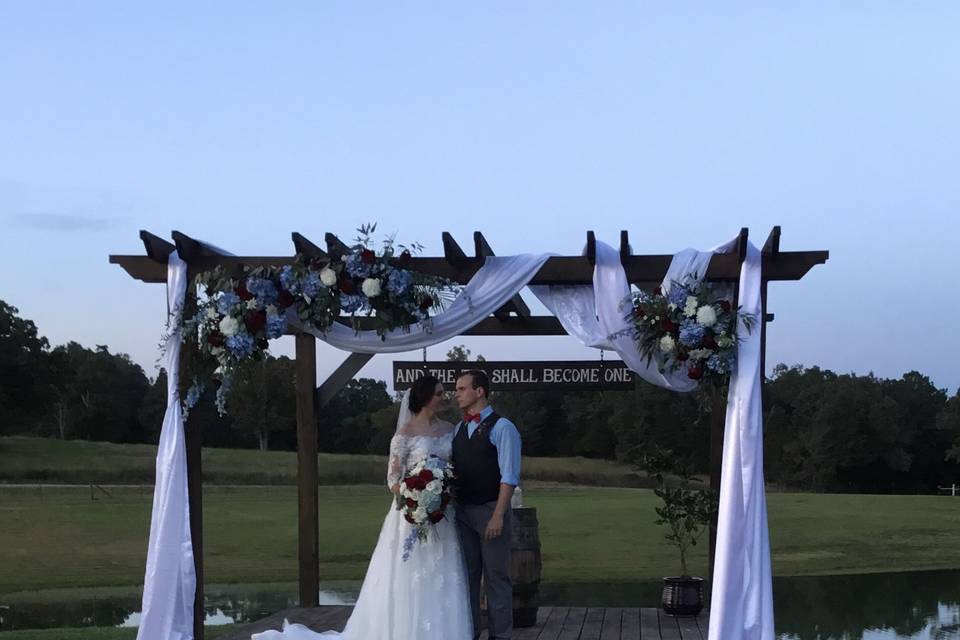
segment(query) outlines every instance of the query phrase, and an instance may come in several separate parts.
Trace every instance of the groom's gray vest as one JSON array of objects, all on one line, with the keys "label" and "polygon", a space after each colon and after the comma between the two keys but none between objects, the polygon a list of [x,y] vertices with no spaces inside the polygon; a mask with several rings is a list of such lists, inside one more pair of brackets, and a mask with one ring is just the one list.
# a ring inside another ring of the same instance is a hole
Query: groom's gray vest
[{"label": "groom's gray vest", "polygon": [[497,448],[490,442],[489,433],[500,417],[495,413],[491,413],[476,428],[472,437],[468,436],[468,424],[462,421],[459,425],[452,446],[452,454],[456,477],[455,487],[458,501],[465,504],[483,504],[496,501],[499,495],[501,473],[499,465]]}]

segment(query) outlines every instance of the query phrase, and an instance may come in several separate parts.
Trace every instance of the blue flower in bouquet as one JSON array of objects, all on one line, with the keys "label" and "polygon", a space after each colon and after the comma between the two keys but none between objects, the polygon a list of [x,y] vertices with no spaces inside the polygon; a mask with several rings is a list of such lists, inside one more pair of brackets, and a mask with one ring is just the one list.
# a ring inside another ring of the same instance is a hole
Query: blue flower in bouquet
[{"label": "blue flower in bouquet", "polygon": [[731,362],[729,358],[719,354],[714,354],[707,359],[706,367],[710,370],[717,373],[728,373],[731,368]]},{"label": "blue flower in bouquet", "polygon": [[405,270],[395,269],[389,273],[386,287],[389,292],[395,295],[402,295],[409,287],[412,283],[412,274]]},{"label": "blue flower in bouquet", "polygon": [[261,304],[266,305],[276,302],[278,294],[277,288],[271,280],[263,278],[249,278],[247,282],[247,288],[250,293],[254,294]]},{"label": "blue flower in bouquet", "polygon": [[351,277],[358,278],[365,278],[369,276],[373,265],[365,263],[359,253],[352,253],[345,258],[345,267],[347,272]]},{"label": "blue flower in bouquet", "polygon": [[705,329],[693,319],[686,319],[680,324],[679,340],[684,346],[693,347],[700,345],[704,337]]},{"label": "blue flower in bouquet", "polygon": [[317,296],[320,291],[324,286],[318,272],[313,271],[309,271],[300,284],[303,295],[304,295],[311,299]]},{"label": "blue flower in bouquet", "polygon": [[683,307],[689,294],[688,289],[684,286],[674,285],[667,294],[667,298],[669,302],[679,307]]},{"label": "blue flower in bouquet", "polygon": [[268,314],[266,328],[266,333],[268,338],[272,339],[281,337],[286,329],[287,322],[284,316],[279,314]]},{"label": "blue flower in bouquet", "polygon": [[245,333],[240,333],[226,337],[225,343],[227,348],[233,355],[239,359],[248,356],[253,352],[254,342],[253,337]]},{"label": "blue flower in bouquet", "polygon": [[341,309],[346,313],[352,313],[359,310],[364,306],[366,299],[363,295],[351,294],[345,294],[341,296],[340,301]]},{"label": "blue flower in bouquet", "polygon": [[441,506],[441,497],[437,494],[422,494],[421,501],[422,499],[424,509],[429,513],[437,511]]},{"label": "blue flower in bouquet", "polygon": [[217,309],[221,315],[228,315],[233,307],[240,303],[240,297],[232,291],[226,291],[221,294],[217,301]]},{"label": "blue flower in bouquet", "polygon": [[287,291],[294,295],[300,292],[300,284],[296,273],[290,265],[286,265],[281,269],[279,278],[281,286]]}]

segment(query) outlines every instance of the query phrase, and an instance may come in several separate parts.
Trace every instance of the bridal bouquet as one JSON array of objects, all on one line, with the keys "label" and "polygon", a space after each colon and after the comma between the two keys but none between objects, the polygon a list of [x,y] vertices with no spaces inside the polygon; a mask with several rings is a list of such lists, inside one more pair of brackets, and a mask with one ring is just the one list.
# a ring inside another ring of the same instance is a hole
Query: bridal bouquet
[{"label": "bridal bouquet", "polygon": [[436,455],[431,455],[418,463],[409,471],[409,475],[401,481],[399,494],[397,496],[397,509],[402,511],[405,519],[414,527],[404,543],[403,561],[408,559],[416,541],[426,542],[431,527],[445,517],[445,510],[452,497],[451,489],[454,476],[452,464]]},{"label": "bridal bouquet", "polygon": [[711,285],[698,283],[694,275],[681,282],[674,282],[665,294],[659,286],[653,293],[639,292],[634,296],[628,318],[633,328],[633,335],[648,363],[655,358],[661,371],[685,370],[689,378],[698,381],[721,381],[735,368],[738,340],[737,331],[738,319],[742,320],[747,332],[751,331],[756,320],[752,315],[739,313],[729,300],[716,294]]}]

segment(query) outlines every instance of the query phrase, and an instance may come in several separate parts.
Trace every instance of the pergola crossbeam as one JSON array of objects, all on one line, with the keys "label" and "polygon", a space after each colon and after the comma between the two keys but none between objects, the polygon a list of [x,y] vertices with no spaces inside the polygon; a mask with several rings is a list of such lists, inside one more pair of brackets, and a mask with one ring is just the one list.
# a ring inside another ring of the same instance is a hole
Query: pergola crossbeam
[{"label": "pergola crossbeam", "polygon": [[[520,318],[528,318],[530,315],[530,310],[518,292],[505,304],[494,312],[495,317],[502,321],[508,318],[510,313],[513,312]],[[489,256],[495,256],[494,252],[481,232],[474,232],[475,251],[477,259],[484,259]]]}]

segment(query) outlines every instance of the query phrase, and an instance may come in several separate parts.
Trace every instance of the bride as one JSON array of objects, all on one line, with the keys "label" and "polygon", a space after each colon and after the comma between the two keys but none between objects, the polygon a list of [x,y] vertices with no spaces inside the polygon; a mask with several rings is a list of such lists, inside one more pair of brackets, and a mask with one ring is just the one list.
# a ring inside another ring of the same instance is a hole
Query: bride
[{"label": "bride", "polygon": [[[330,631],[317,633],[302,625],[284,622],[282,631],[269,631],[252,635],[253,640],[471,640],[474,636],[465,563],[455,522],[454,502],[447,506],[445,518],[435,525],[426,542],[415,544],[408,560],[402,560],[404,542],[412,528],[392,503],[384,522],[355,606],[343,632]],[[391,491],[397,494],[406,471],[431,454],[449,461],[451,457],[454,426],[435,417],[443,403],[443,386],[435,376],[425,375],[417,380],[403,398],[396,433],[391,440],[387,479]]]}]

